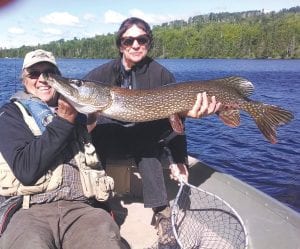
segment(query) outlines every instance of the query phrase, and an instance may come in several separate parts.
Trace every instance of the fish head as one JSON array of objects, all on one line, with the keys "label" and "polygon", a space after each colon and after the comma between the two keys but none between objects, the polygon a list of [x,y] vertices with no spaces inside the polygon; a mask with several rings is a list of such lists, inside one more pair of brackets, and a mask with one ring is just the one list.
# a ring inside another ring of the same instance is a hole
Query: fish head
[{"label": "fish head", "polygon": [[95,82],[86,80],[78,79],[66,78],[59,75],[53,74],[43,74],[45,81],[63,96],[64,96],[69,103],[74,106],[77,111],[81,113],[88,114],[98,112],[100,112],[110,106],[112,99],[111,100],[110,90],[108,87]]}]

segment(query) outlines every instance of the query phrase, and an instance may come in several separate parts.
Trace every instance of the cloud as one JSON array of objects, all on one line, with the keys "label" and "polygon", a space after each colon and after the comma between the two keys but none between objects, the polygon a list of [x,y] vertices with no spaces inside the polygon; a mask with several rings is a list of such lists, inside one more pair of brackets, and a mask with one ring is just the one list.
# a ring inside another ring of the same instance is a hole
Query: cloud
[{"label": "cloud", "polygon": [[130,11],[129,9],[130,16],[133,16],[141,18],[146,21],[150,24],[160,24],[166,22],[173,21],[177,19],[174,15],[162,14],[157,14],[145,13],[142,11],[138,9],[131,9]]},{"label": "cloud", "polygon": [[123,15],[117,12],[112,10],[107,10],[109,11],[106,11],[104,15],[105,23],[118,24],[122,22],[122,21],[126,19],[126,16]]},{"label": "cloud", "polygon": [[57,35],[61,35],[62,33],[62,31],[58,29],[50,28],[46,28],[42,30],[44,33],[48,34]]},{"label": "cloud", "polygon": [[84,14],[83,19],[87,21],[96,21],[97,19],[97,17],[93,14],[89,13],[85,13],[87,14]]},{"label": "cloud", "polygon": [[[142,11],[138,9],[132,9],[128,11],[129,15],[127,16],[132,17],[137,17],[142,19],[146,21],[150,24],[160,24],[166,22],[173,21],[177,19],[174,15],[162,14],[157,14],[145,13]],[[124,15],[118,12],[112,10],[108,10],[108,11],[104,13],[105,23],[118,24],[119,24],[124,21],[127,17]]]},{"label": "cloud", "polygon": [[79,18],[70,14],[67,12],[53,12],[41,18],[40,19],[40,20],[42,23],[59,25],[66,26],[77,26],[79,23]]},{"label": "cloud", "polygon": [[26,32],[22,29],[17,27],[12,27],[8,29],[8,32],[14,34],[23,34]]}]

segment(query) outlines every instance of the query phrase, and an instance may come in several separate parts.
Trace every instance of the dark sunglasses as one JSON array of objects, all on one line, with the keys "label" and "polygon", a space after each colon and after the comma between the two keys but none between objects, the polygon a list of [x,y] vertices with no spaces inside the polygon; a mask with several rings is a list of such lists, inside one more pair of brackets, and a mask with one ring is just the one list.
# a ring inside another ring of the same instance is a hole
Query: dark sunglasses
[{"label": "dark sunglasses", "polygon": [[126,46],[132,46],[135,40],[137,41],[139,45],[145,45],[150,43],[150,39],[148,35],[139,35],[141,36],[133,37],[125,37],[121,38],[121,45]]},{"label": "dark sunglasses", "polygon": [[57,70],[53,69],[46,69],[48,70],[41,71],[35,70],[29,71],[27,75],[25,76],[32,79],[38,79],[42,73],[47,74],[51,73],[52,74],[56,74],[58,73]]}]

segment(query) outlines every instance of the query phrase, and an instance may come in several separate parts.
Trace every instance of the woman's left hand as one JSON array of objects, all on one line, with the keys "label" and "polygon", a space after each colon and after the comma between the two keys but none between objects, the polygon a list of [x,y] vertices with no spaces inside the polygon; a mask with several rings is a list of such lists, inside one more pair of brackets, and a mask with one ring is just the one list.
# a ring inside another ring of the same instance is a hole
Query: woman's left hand
[{"label": "woman's left hand", "polygon": [[184,112],[184,116],[194,118],[199,118],[204,117],[217,112],[220,108],[221,104],[220,102],[216,102],[216,100],[215,96],[213,96],[211,97],[211,101],[209,104],[208,98],[206,92],[202,92],[204,93],[200,93],[197,95],[197,99],[192,109],[185,113]]}]

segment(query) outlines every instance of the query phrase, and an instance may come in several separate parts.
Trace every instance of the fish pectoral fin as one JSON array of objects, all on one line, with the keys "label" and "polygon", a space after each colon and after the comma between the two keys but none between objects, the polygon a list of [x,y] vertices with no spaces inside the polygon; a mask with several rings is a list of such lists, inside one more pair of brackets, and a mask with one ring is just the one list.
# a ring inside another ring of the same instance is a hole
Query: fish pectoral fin
[{"label": "fish pectoral fin", "polygon": [[232,127],[238,127],[240,124],[240,113],[238,109],[232,109],[228,110],[224,110],[219,112],[218,115],[221,120],[222,120],[225,125]]}]

